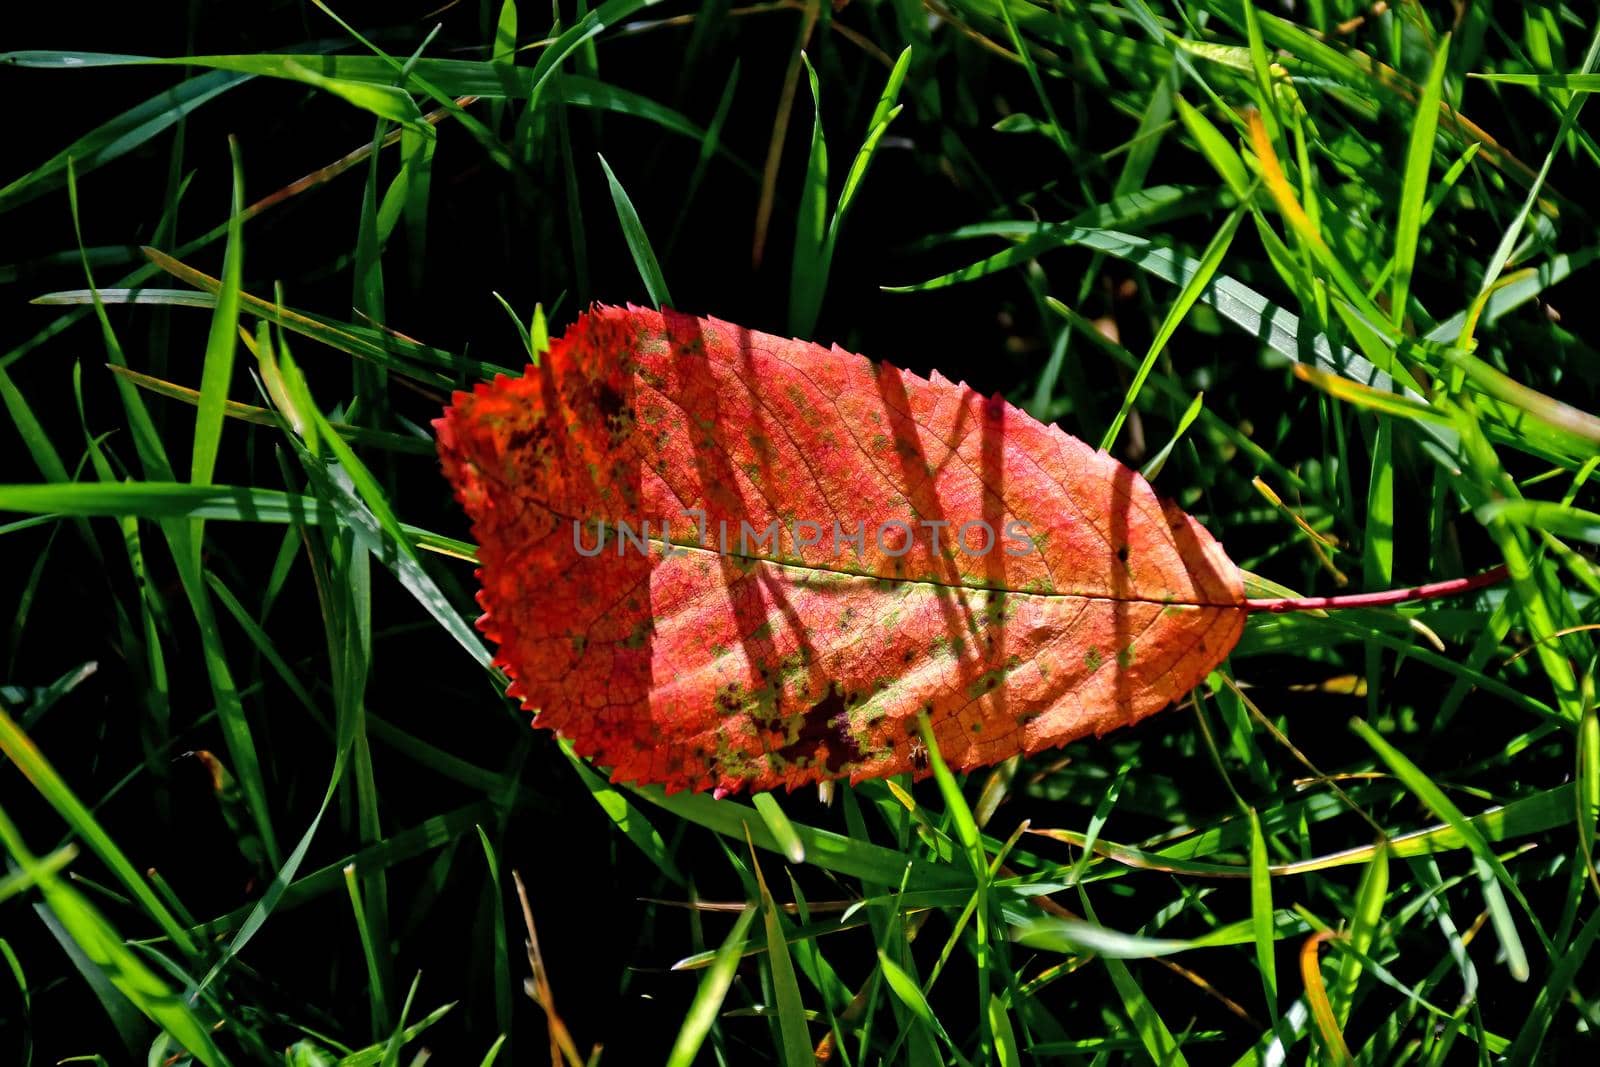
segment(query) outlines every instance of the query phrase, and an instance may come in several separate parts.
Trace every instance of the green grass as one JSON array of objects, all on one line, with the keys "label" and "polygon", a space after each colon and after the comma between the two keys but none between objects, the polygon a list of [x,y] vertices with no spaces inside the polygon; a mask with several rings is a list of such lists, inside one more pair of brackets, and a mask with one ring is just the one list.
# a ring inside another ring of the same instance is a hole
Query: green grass
[{"label": "green grass", "polygon": [[[1597,1045],[1600,753],[1594,633],[1599,624],[1600,317],[1592,299],[1600,39],[1593,5],[1263,4],[1224,0],[705,5],[483,3],[385,21],[315,2],[240,18],[203,4],[170,25],[63,10],[44,50],[0,56],[0,80],[47,118],[7,137],[0,274],[0,594],[0,848],[0,1061],[206,1064],[635,1063],[925,1064],[1581,1061]],[[1262,587],[1310,594],[1422,583],[1507,564],[1504,587],[1399,609],[1255,617],[1233,656],[1182,704],[1137,727],[967,776],[951,775],[926,732],[933,778],[726,800],[612,782],[515,709],[473,620],[473,546],[433,460],[430,425],[453,390],[523,367],[591,301],[668,303],[678,307],[964,379],[1117,454],[1209,527]]]}]

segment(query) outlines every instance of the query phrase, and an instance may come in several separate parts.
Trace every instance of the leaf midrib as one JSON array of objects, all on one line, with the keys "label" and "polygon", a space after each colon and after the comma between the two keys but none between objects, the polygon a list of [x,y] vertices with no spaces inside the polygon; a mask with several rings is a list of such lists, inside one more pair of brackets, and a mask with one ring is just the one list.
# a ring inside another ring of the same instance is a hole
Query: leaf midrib
[{"label": "leaf midrib", "polygon": [[[1023,597],[1083,599],[1119,603],[1143,603],[1164,606],[1247,610],[1243,597],[1237,602],[1221,602],[1175,599],[1162,599],[1146,596],[1117,596],[1100,593],[1048,592],[1026,591],[1003,586],[977,583],[956,583],[937,579],[892,577],[859,570],[815,564],[803,561],[795,562],[705,547],[696,542],[687,542],[645,533],[643,539],[652,544],[717,557],[771,565],[794,570],[841,575],[847,577],[971,592],[988,592]],[[526,500],[559,520],[570,522],[583,521],[543,504]],[[600,558],[602,554],[590,558]]]}]

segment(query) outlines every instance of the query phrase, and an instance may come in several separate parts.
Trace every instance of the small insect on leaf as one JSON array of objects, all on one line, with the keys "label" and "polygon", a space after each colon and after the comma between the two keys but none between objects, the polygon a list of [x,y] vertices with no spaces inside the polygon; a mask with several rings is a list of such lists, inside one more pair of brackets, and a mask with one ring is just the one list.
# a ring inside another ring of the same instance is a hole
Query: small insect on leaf
[{"label": "small insect on leaf", "polygon": [[443,468],[472,519],[481,554],[480,628],[499,645],[497,661],[515,681],[508,692],[618,779],[716,791],[793,787],[818,780],[929,773],[916,718],[926,712],[948,765],[965,770],[1130,724],[1158,711],[1204,678],[1237,644],[1248,610],[1241,574],[1208,532],[1116,460],[1004,403],[934,375],[928,380],[852,354],[668,311],[596,306],[553,343],[538,367],[458,394],[437,424]]}]

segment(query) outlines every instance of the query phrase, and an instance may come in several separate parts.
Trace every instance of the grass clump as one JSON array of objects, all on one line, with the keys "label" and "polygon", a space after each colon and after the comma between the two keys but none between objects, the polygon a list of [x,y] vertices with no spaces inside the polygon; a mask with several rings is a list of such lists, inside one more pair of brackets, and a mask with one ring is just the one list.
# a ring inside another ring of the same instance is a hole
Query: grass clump
[{"label": "grass clump", "polygon": [[[0,1045],[7,1062],[289,1063],[558,1062],[880,1063],[1568,1061],[1593,1046],[1600,750],[1594,675],[1600,521],[1595,308],[1581,297],[1598,245],[1589,189],[1600,161],[1588,110],[1600,49],[1592,7],[1249,2],[724,4],[452,4],[423,18],[311,3],[242,16],[206,5],[87,21],[64,9],[0,65],[24,107],[0,191],[5,230],[0,447],[0,746],[15,771],[0,777]],[[613,785],[514,710],[472,624],[471,547],[435,467],[427,426],[452,390],[524,365],[591,300],[668,302],[679,307],[965,379],[1141,466],[1277,596],[1419,584],[1506,565],[1505,586],[1403,608],[1256,617],[1234,656],[1181,706],[1140,727],[959,780],[927,745],[935,777],[745,801]]]}]

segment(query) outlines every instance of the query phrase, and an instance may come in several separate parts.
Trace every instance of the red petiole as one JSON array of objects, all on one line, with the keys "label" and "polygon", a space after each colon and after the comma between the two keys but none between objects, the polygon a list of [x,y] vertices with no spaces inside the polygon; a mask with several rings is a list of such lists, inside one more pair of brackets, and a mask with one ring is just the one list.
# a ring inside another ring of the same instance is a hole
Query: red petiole
[{"label": "red petiole", "polygon": [[1248,599],[1245,603],[1248,611],[1278,613],[1324,609],[1363,608],[1426,600],[1464,593],[1500,582],[1508,576],[1507,567],[1501,565],[1476,575],[1426,584],[1409,588],[1325,597]]}]

